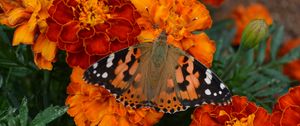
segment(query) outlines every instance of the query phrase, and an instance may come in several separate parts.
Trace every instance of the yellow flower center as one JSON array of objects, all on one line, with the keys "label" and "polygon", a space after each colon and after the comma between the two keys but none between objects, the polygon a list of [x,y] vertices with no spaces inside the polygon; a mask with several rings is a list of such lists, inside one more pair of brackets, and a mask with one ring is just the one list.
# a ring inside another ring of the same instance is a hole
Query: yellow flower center
[{"label": "yellow flower center", "polygon": [[255,116],[255,114],[252,114],[247,117],[239,119],[235,117],[232,118],[228,113],[223,110],[222,109],[219,113],[219,116],[226,115],[231,118],[230,119],[230,120],[225,122],[225,125],[228,126],[254,126],[253,124]]},{"label": "yellow flower center", "polygon": [[109,6],[105,5],[105,0],[77,0],[79,8],[80,13],[79,14],[79,21],[85,26],[89,25],[92,26],[96,25],[97,24],[104,23],[106,19],[110,17],[109,10]]}]

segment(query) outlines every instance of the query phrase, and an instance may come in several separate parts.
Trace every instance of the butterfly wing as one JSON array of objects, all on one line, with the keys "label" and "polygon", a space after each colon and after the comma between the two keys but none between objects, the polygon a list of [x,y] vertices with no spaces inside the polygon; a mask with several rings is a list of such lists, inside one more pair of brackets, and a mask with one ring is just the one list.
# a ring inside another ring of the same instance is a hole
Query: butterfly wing
[{"label": "butterfly wing", "polygon": [[92,65],[85,71],[84,76],[84,80],[91,84],[99,85],[105,88],[113,94],[116,98],[116,99],[122,103],[126,106],[130,105],[132,107],[137,108],[142,106],[145,104],[146,98],[144,94],[145,83],[140,82],[141,78],[142,80],[140,71],[141,67],[140,66],[141,57],[147,57],[149,53],[153,43],[144,43],[136,46],[132,46],[124,49],[115,53],[113,53],[108,56],[101,59]]},{"label": "butterfly wing", "polygon": [[170,62],[177,62],[175,73],[175,80],[176,90],[176,95],[183,107],[178,108],[174,112],[184,110],[192,106],[198,106],[202,104],[209,104],[226,105],[230,103],[231,99],[231,95],[230,91],[227,87],[211,70],[207,68],[193,57],[180,50],[176,48],[171,46],[170,49],[170,54],[174,54],[177,59]]}]

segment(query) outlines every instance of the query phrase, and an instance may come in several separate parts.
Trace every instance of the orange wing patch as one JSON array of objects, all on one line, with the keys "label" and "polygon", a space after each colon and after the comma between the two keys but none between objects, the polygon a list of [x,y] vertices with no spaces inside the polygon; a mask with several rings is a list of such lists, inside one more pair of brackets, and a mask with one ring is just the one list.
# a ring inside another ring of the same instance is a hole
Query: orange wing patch
[{"label": "orange wing patch", "polygon": [[195,100],[200,98],[202,96],[198,93],[197,93],[196,89],[200,87],[200,83],[201,84],[199,80],[200,74],[199,72],[194,70],[194,59],[193,57],[181,56],[178,59],[178,66],[176,70],[176,79],[179,89],[179,90],[177,93],[178,98],[181,100],[191,100],[189,101]]}]

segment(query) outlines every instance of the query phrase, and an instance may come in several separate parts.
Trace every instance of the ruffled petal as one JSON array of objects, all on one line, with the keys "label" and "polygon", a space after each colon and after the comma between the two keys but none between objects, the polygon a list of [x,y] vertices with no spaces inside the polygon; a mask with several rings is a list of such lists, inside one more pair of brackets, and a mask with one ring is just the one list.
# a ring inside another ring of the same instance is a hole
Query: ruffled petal
[{"label": "ruffled petal", "polygon": [[112,26],[108,29],[108,33],[111,38],[112,41],[115,38],[119,39],[120,41],[124,41],[128,40],[128,34],[130,34],[133,30],[132,24],[129,22],[125,20],[119,19],[111,19],[107,21],[109,22],[108,23]]},{"label": "ruffled petal", "polygon": [[90,56],[85,53],[85,51],[82,51],[78,53],[67,53],[67,56],[66,61],[70,66],[75,67],[73,66],[78,66],[82,68],[87,68],[89,65]]},{"label": "ruffled petal", "polygon": [[[21,44],[19,43],[28,44],[32,44],[34,43],[34,39],[36,30],[35,27],[32,27],[32,24],[28,24],[28,23],[18,27],[15,31],[12,44],[14,46]],[[34,26],[36,26],[35,24]]]},{"label": "ruffled petal", "polygon": [[77,21],[71,21],[62,26],[62,31],[60,33],[60,37],[62,40],[63,41],[67,43],[77,42],[79,38],[78,39],[78,35],[77,35],[80,30],[80,23]]},{"label": "ruffled petal", "polygon": [[54,41],[54,42],[58,41],[59,35],[61,31],[61,25],[58,24],[50,18],[49,17],[46,21],[48,25],[48,27],[46,31],[46,35],[47,37],[50,41]]},{"label": "ruffled petal", "polygon": [[210,67],[212,65],[213,55],[216,49],[215,47],[215,43],[211,40],[208,37],[205,33],[200,33],[202,34],[194,35],[189,39],[193,39],[191,40],[194,41],[194,46],[190,47],[187,51],[207,67]]},{"label": "ruffled petal", "polygon": [[81,29],[78,33],[79,37],[85,39],[85,38],[89,38],[95,35],[95,33],[94,28],[83,28],[85,29]]},{"label": "ruffled petal", "polygon": [[288,107],[283,111],[281,120],[280,122],[282,123],[279,123],[283,126],[296,126],[300,125],[300,106],[291,106],[289,107]]},{"label": "ruffled petal", "polygon": [[87,53],[90,55],[103,55],[108,53],[109,49],[109,45],[110,45],[109,41],[109,37],[106,34],[102,33],[97,33],[96,35],[91,38],[89,38],[85,40],[84,39],[84,43]]},{"label": "ruffled petal", "polygon": [[[71,21],[72,19],[73,21],[73,12],[72,8],[71,8],[66,5],[65,4],[63,1],[59,1],[56,5],[57,6],[53,6],[50,8],[56,8],[54,9],[49,9],[51,10],[50,15],[53,13],[52,17],[53,19],[54,20],[60,24],[65,24]],[[53,11],[55,10],[55,12],[51,12]]]},{"label": "ruffled petal", "polygon": [[135,15],[134,6],[131,4],[123,4],[122,6],[118,7],[115,8],[112,13],[113,15],[111,16],[118,18],[122,18],[126,19],[131,22],[134,22],[136,18],[137,18],[139,17],[134,17],[138,15]]}]

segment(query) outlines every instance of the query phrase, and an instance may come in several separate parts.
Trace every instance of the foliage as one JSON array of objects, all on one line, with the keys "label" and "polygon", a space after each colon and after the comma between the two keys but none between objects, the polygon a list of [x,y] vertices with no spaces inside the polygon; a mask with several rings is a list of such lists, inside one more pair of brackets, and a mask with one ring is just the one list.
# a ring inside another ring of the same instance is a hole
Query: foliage
[{"label": "foliage", "polygon": [[[20,45],[22,46],[12,47],[11,43],[14,30],[5,26],[0,26],[0,88],[1,92],[0,99],[0,106],[1,116],[0,123],[4,125],[44,125],[50,122],[52,125],[60,125],[62,124],[69,125],[73,124],[72,119],[64,113],[66,112],[66,107],[64,107],[64,103],[66,96],[66,89],[71,71],[65,62],[58,62],[64,60],[58,60],[53,70],[52,71],[40,70],[34,65],[32,52],[30,46]],[[60,51],[57,57],[59,59],[65,59],[65,54]],[[57,119],[53,122],[50,121]],[[25,97],[28,99],[23,99]]]}]

